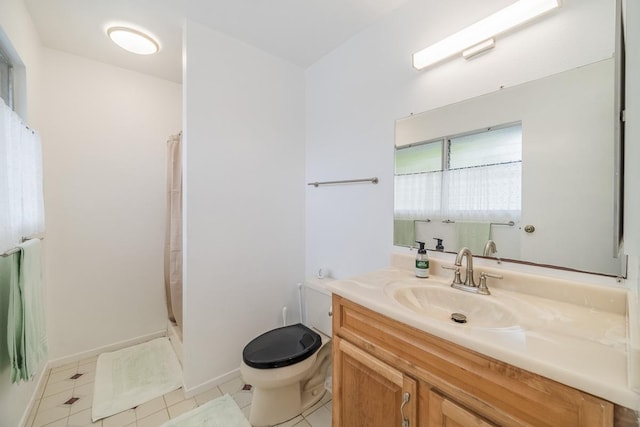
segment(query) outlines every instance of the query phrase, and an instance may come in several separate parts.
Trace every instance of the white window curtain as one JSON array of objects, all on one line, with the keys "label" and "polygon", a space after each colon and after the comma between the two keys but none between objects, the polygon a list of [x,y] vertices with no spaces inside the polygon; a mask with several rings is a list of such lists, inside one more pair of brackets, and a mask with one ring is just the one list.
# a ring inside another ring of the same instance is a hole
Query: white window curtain
[{"label": "white window curtain", "polygon": [[394,214],[396,219],[443,219],[473,221],[506,221],[510,220],[519,221],[521,213],[521,161],[508,163],[441,171],[395,176],[395,210]]},{"label": "white window curtain", "polygon": [[21,242],[23,238],[44,232],[44,210],[42,176],[42,155],[40,138],[38,134],[24,125],[18,115],[0,99],[0,254],[16,247]]}]

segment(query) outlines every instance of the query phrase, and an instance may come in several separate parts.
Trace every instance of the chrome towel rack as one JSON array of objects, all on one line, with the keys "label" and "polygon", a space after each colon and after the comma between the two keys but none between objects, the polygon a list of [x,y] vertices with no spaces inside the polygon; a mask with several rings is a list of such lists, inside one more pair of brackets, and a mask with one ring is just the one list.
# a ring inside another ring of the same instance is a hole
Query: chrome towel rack
[{"label": "chrome towel rack", "polygon": [[[20,251],[22,249],[18,247],[14,247],[14,248],[8,250],[0,255],[0,257],[8,257]],[[44,240],[44,236],[38,235],[33,235],[35,236],[22,237],[22,242],[33,239],[37,238],[41,240]]]},{"label": "chrome towel rack", "polygon": [[348,183],[369,182],[373,184],[377,184],[379,181],[378,177],[373,177],[371,178],[356,179],[348,180],[329,181],[319,182],[313,182],[307,183],[307,185],[317,187],[321,185],[322,185],[344,184]]},{"label": "chrome towel rack", "polygon": [[[496,225],[497,226],[514,226],[516,222],[512,221],[507,221],[509,222],[492,222],[488,225],[492,226]],[[456,222],[457,221],[446,219],[448,220],[444,220],[441,222],[448,224],[452,224]],[[426,220],[429,221],[431,220]]]}]

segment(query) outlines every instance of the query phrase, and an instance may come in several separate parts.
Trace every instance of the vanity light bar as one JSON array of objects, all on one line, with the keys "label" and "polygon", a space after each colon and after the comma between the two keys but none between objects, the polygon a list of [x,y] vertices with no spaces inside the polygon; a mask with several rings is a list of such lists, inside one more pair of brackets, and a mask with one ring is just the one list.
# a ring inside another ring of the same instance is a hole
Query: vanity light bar
[{"label": "vanity light bar", "polygon": [[495,46],[495,42],[493,38],[485,41],[465,50],[463,50],[462,55],[464,58],[468,60],[478,55],[487,51]]},{"label": "vanity light bar", "polygon": [[[513,4],[452,35],[418,52],[413,54],[413,65],[416,69],[420,70],[475,46],[487,42],[495,36],[523,24],[532,19],[560,6],[560,0],[519,0]],[[474,54],[481,52],[491,47],[486,48]]]}]

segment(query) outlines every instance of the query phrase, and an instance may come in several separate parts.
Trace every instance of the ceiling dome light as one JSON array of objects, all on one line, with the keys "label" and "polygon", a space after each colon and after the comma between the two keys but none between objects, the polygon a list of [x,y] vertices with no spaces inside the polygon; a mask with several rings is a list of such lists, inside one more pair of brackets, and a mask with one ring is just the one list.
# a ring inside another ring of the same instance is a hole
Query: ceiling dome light
[{"label": "ceiling dome light", "polygon": [[107,30],[108,37],[120,47],[130,52],[142,55],[147,55],[156,53],[159,49],[159,44],[151,37],[139,31],[130,28],[122,27],[112,27]]}]

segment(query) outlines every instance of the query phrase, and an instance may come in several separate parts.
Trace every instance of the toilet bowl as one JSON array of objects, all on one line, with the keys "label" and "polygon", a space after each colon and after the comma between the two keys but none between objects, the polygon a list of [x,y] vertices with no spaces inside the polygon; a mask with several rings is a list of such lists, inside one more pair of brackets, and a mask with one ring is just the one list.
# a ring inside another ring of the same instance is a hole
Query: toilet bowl
[{"label": "toilet bowl", "polygon": [[303,315],[303,322],[271,330],[255,338],[244,347],[240,371],[244,382],[253,386],[253,394],[249,418],[251,426],[267,426],[281,423],[297,416],[320,400],[325,394],[325,380],[330,373],[331,361],[331,295],[324,285],[328,279],[306,281],[301,287],[301,298],[304,302]]}]

